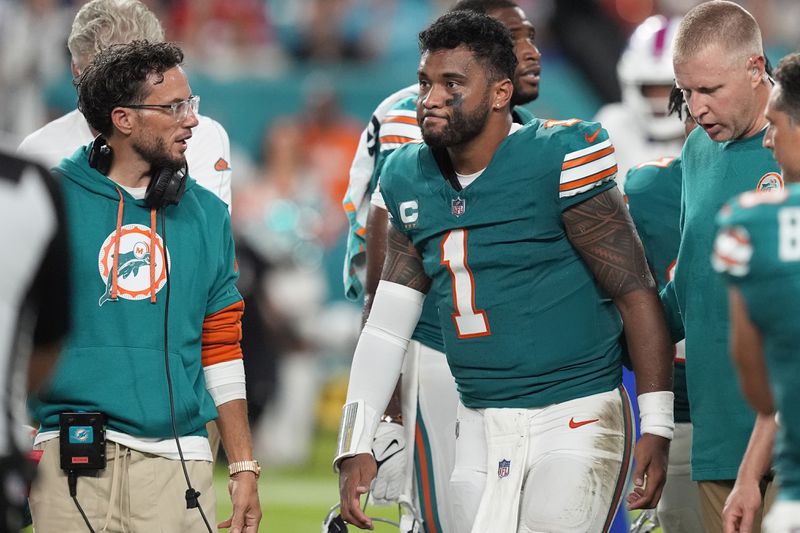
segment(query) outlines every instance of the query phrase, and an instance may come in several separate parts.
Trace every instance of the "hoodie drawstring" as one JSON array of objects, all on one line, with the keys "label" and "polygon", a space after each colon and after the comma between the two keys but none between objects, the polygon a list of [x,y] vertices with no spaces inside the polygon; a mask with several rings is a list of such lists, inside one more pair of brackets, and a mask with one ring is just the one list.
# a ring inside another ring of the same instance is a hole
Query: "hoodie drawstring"
[{"label": "hoodie drawstring", "polygon": [[118,300],[118,284],[119,252],[121,236],[121,229],[124,207],[124,198],[119,188],[117,190],[119,197],[119,203],[116,224],[114,250],[112,268],[112,279],[111,300]]},{"label": "hoodie drawstring", "polygon": [[[113,259],[111,276],[112,276],[111,300],[118,300],[118,285],[119,253],[121,237],[121,232],[124,208],[124,198],[121,191],[118,187],[119,203],[117,215]],[[150,302],[155,304],[157,300],[156,293],[156,287],[155,260],[157,253],[157,230],[157,208],[152,208],[150,212],[150,243],[149,280]],[[166,250],[164,256],[166,262]],[[167,267],[165,263],[164,268]]]},{"label": "hoodie drawstring", "polygon": [[[151,219],[150,238],[150,259],[149,263],[150,285],[150,299],[151,303],[156,303],[155,280],[155,268],[156,246],[156,228],[157,220],[156,216],[157,212],[156,208],[151,208],[150,219]],[[166,250],[165,252],[165,262],[166,262]],[[166,263],[163,267],[166,268]]]}]

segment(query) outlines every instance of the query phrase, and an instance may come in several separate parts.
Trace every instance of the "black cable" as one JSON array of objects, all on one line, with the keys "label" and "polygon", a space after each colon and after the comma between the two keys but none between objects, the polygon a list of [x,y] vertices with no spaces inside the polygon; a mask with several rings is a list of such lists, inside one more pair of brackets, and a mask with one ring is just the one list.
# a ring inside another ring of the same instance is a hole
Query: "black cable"
[{"label": "black cable", "polygon": [[73,470],[68,471],[68,479],[69,493],[81,515],[86,525],[91,533],[95,533],[84,511],[78,501],[77,496],[77,473]]},{"label": "black cable", "polygon": [[[199,501],[200,492],[194,489],[191,483],[182,450],[177,430],[171,374],[169,366],[168,333],[168,319],[170,295],[170,272],[167,254],[167,241],[165,207],[160,208],[161,215],[163,239],[163,253],[164,267],[166,275],[166,294],[164,324],[164,348],[166,375],[167,379],[171,422],[173,434],[176,444],[182,468],[187,485],[185,496],[187,504],[187,509],[197,508],[200,513],[209,533],[213,533],[212,529],[204,512]],[[155,250],[151,250],[151,260],[155,260]]]}]

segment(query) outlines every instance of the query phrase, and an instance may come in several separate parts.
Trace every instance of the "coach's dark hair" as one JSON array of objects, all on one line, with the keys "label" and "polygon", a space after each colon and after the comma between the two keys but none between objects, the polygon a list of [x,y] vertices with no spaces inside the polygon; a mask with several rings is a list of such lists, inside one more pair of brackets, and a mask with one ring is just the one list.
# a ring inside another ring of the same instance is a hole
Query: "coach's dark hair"
[{"label": "coach's dark hair", "polygon": [[792,53],[781,59],[774,74],[775,81],[780,85],[780,93],[776,101],[776,107],[781,111],[787,114],[791,120],[794,126],[800,126],[800,53]]},{"label": "coach's dark hair", "polygon": [[99,52],[83,72],[76,83],[78,94],[78,107],[91,127],[107,137],[113,132],[111,113],[114,108],[125,105],[142,103],[150,93],[148,79],[154,75],[160,83],[163,79],[163,73],[181,64],[184,56],[182,50],[174,44],[162,42],[158,43],[137,40],[126,44],[113,45]]},{"label": "coach's dark hair", "polygon": [[419,34],[420,52],[433,52],[441,50],[451,50],[463,45],[472,52],[481,63],[488,69],[491,82],[507,78],[513,80],[517,63],[512,36],[503,24],[484,14],[465,11],[453,11],[443,15]]},{"label": "coach's dark hair", "polygon": [[519,7],[518,4],[510,0],[460,0],[448,11],[469,11],[478,13],[487,14],[491,11],[508,8],[515,8]]}]

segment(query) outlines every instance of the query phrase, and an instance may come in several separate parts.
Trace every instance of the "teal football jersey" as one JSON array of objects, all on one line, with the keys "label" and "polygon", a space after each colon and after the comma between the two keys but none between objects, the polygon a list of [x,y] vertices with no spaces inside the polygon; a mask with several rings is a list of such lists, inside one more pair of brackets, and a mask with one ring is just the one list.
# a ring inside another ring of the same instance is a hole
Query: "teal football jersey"
[{"label": "teal football jersey", "polygon": [[[643,244],[647,259],[654,273],[660,291],[672,277],[680,242],[680,222],[681,184],[682,178],[680,158],[666,157],[655,161],[643,163],[631,168],[627,174],[625,182],[625,192],[630,213]],[[676,422],[690,422],[690,418],[685,371],[685,346],[682,340],[676,347],[673,386],[674,396],[674,417]]]},{"label": "teal football jersey", "polygon": [[421,143],[406,144],[389,156],[381,176],[381,190],[395,227],[406,234],[422,255],[425,272],[433,280],[430,296],[436,299],[447,355],[463,403],[470,408],[501,407],[539,407],[613,389],[621,383],[620,317],[612,301],[601,293],[590,271],[568,240],[561,218],[562,211],[615,186],[616,165],[613,147],[601,125],[577,120],[545,121],[537,119],[506,137],[488,166],[476,180],[459,192],[443,177],[428,146]]},{"label": "teal football jersey", "polygon": [[681,156],[683,173],[681,239],[674,279],[667,288],[674,287],[674,295],[684,322],[686,338],[686,373],[693,430],[692,459],[692,476],[696,481],[735,479],[752,430],[755,415],[741,394],[728,347],[729,329],[727,291],[722,279],[712,270],[710,261],[715,235],[715,218],[721,207],[734,196],[748,190],[775,186],[778,169],[771,153],[762,146],[764,132],[746,139],[719,143],[712,141],[702,129],[696,128],[687,139]]},{"label": "teal football jersey", "polygon": [[[408,97],[397,102],[387,114],[381,124],[377,145],[376,163],[370,190],[374,190],[377,184],[386,160],[391,153],[404,144],[421,139],[421,133],[416,118],[416,97]],[[443,353],[444,347],[434,298],[428,298],[424,304],[421,317],[411,338]],[[529,122],[535,118],[530,111],[521,107],[516,107],[513,111],[514,121],[521,124]]]},{"label": "teal football jersey", "polygon": [[780,486],[780,497],[800,501],[800,358],[798,354],[798,340],[800,336],[800,322],[797,318],[798,303],[800,299],[800,185],[791,185],[786,191],[765,193],[746,193],[726,206],[718,217],[720,228],[715,245],[714,266],[731,283],[739,288],[748,309],[748,314],[762,335],[763,348],[770,381],[781,422],[776,447],[775,464]]}]

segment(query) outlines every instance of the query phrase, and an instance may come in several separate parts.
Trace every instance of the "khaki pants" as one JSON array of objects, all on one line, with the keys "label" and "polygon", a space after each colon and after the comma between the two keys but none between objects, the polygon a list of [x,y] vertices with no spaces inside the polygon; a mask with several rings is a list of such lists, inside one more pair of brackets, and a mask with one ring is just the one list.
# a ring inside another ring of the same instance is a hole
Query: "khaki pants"
[{"label": "khaki pants", "polygon": [[[198,509],[187,509],[185,497],[187,486],[180,462],[138,452],[112,442],[107,442],[107,467],[96,476],[79,476],[77,484],[77,498],[95,532],[202,532],[207,530]],[[69,493],[67,475],[60,469],[59,450],[59,439],[55,438],[35,447],[43,451],[29,499],[35,533],[86,533],[88,529]],[[207,461],[185,461],[193,487],[201,493],[200,503],[213,531],[216,531],[215,500],[213,481],[212,463]]]},{"label": "khaki pants", "polygon": [[[707,533],[723,533],[722,513],[726,499],[734,487],[735,480],[724,480],[720,481],[698,481],[704,528]],[[753,524],[752,532],[760,532],[763,517],[769,510],[775,499],[777,488],[774,483],[770,482],[763,491],[762,509],[756,514]]]}]

